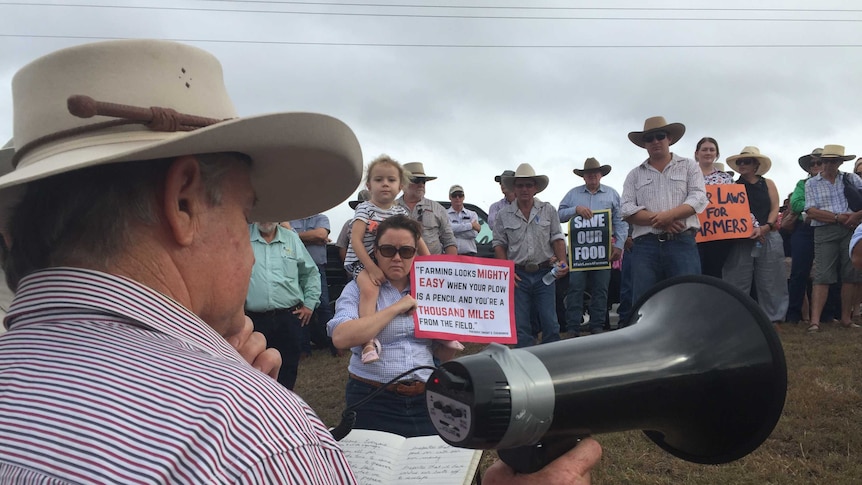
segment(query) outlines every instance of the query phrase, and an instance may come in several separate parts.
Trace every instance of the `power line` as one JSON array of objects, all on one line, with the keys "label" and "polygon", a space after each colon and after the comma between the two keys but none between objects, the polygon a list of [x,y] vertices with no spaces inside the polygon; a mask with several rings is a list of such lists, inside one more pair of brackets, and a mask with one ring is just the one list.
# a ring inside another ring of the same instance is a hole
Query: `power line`
[{"label": "power line", "polygon": [[[316,46],[359,47],[395,47],[418,48],[442,48],[453,49],[457,48],[476,49],[664,49],[707,48],[711,49],[722,48],[734,49],[739,48],[772,48],[779,49],[790,48],[794,49],[807,48],[860,48],[862,44],[823,44],[819,45],[797,44],[712,44],[702,45],[692,44],[662,45],[658,44],[650,45],[556,45],[548,44],[536,45],[518,44],[506,45],[484,44],[433,44],[411,43],[359,43],[335,42],[281,41],[209,39],[171,38],[162,39],[180,42],[277,45]],[[37,38],[87,40],[124,40],[130,37],[55,35],[15,34],[0,34],[0,38]]]},{"label": "power line", "polygon": [[[651,21],[701,21],[724,22],[847,22],[855,23],[862,21],[862,19],[849,19],[827,18],[822,19],[800,18],[724,18],[702,17],[631,17],[567,16],[526,16],[504,15],[466,15],[387,13],[343,12],[320,12],[284,10],[259,10],[228,8],[209,8],[119,5],[67,4],[23,2],[2,2],[0,5],[10,6],[92,8],[167,11],[179,11],[225,13],[279,14],[300,15],[397,18],[463,19],[490,20],[578,20]],[[643,10],[658,10],[656,9],[639,9]]]}]

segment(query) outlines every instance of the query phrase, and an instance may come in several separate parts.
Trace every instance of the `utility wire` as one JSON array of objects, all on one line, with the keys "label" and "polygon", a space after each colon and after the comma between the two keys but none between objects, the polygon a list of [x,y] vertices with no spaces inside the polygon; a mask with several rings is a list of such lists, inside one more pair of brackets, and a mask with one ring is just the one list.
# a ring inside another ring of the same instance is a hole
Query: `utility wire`
[{"label": "utility wire", "polygon": [[[862,44],[821,44],[817,45],[801,44],[709,44],[701,45],[693,44],[663,45],[659,44],[647,45],[561,45],[541,44],[537,45],[521,44],[504,45],[484,44],[434,44],[412,43],[372,43],[283,41],[212,39],[170,38],[163,39],[180,42],[277,45],[320,46],[361,47],[396,47],[419,48],[450,48],[485,49],[664,49],[707,48],[711,49],[722,48],[775,48],[779,49],[790,48],[794,49],[809,48],[860,48]],[[0,34],[0,38],[36,38],[59,39],[92,40],[125,40],[129,37],[89,36],[60,35],[14,34]]]},{"label": "utility wire", "polygon": [[828,18],[821,19],[803,18],[725,18],[703,17],[641,17],[577,16],[526,16],[504,15],[466,15],[378,13],[352,12],[324,12],[273,10],[261,10],[226,8],[180,7],[117,5],[71,4],[40,3],[30,2],[2,2],[0,5],[10,6],[92,8],[142,10],[229,13],[276,14],[330,16],[397,18],[465,19],[500,20],[571,20],[660,21],[701,21],[724,22],[849,22],[854,23],[862,21],[862,19],[850,19]]}]

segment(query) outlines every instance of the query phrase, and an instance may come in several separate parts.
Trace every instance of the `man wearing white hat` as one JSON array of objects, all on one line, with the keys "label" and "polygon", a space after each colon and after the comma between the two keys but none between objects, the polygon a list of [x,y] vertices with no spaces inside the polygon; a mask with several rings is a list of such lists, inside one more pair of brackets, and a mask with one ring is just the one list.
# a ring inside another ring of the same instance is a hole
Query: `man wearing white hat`
[{"label": "man wearing white hat", "polygon": [[852,308],[857,302],[858,287],[862,279],[862,273],[852,266],[849,250],[851,237],[862,220],[862,207],[852,207],[846,192],[862,190],[862,179],[856,174],[839,172],[838,168],[843,162],[854,159],[855,155],[844,155],[844,145],[825,145],[819,158],[823,165],[822,171],[805,182],[805,210],[814,232],[814,270],[811,300],[811,323],[807,331],[814,332],[820,331],[822,311],[826,301],[830,285],[841,281],[841,325],[846,328],[859,328],[852,320]]},{"label": "man wearing white hat", "polygon": [[[220,63],[206,51],[173,42],[132,40],[82,45],[52,53],[22,68],[13,79],[15,170],[0,178],[1,227],[10,244],[4,258],[8,283],[16,293],[4,323],[8,331],[0,337],[0,476],[17,483],[356,483],[354,475],[330,432],[302,400],[273,379],[282,359],[252,329],[243,309],[253,262],[248,220],[288,220],[327,210],[345,198],[358,185],[363,167],[360,147],[351,129],[337,119],[315,113],[284,113],[238,118],[224,87]],[[593,440],[545,469],[551,482],[562,483],[565,472],[587,477],[602,452]],[[512,470],[499,463],[485,475],[503,483]],[[326,191],[317,183],[284,185],[290,179],[325,181]]]},{"label": "man wearing white hat", "polygon": [[[535,313],[542,333],[542,343],[549,343],[560,339],[555,306],[555,285],[546,285],[541,279],[553,268],[555,262],[566,262],[566,246],[557,212],[551,204],[534,197],[548,187],[549,179],[546,175],[537,175],[530,164],[520,164],[512,176],[504,176],[501,182],[516,194],[515,201],[498,212],[492,245],[495,253],[495,258],[513,260],[515,267],[515,308],[518,348],[536,344],[532,329],[531,315]],[[568,267],[562,267],[557,274],[558,279],[568,274]]]},{"label": "man wearing white hat", "polygon": [[[593,157],[585,160],[583,169],[573,169],[573,173],[583,178],[585,183],[570,190],[561,200],[558,212],[561,223],[566,223],[578,215],[585,220],[593,219],[593,210],[610,210],[612,234],[615,237],[610,260],[615,261],[620,259],[628,232],[628,224],[621,219],[620,208],[620,197],[616,190],[601,183],[601,179],[611,171],[611,165],[602,165]],[[606,324],[608,289],[611,278],[611,268],[586,271],[570,271],[569,276],[569,286],[566,297],[566,326],[568,331],[577,337],[583,316],[584,291],[589,291],[590,295],[589,322],[590,330],[592,334],[602,333]]]},{"label": "man wearing white hat", "polygon": [[426,174],[423,164],[418,162],[403,164],[404,169],[408,172],[409,184],[404,189],[403,195],[396,201],[410,212],[410,217],[422,223],[423,227],[422,237],[428,247],[431,254],[457,254],[457,246],[454,234],[450,225],[446,210],[441,204],[425,197],[425,185],[427,181],[436,180],[437,176],[430,176]]},{"label": "man wearing white hat", "polygon": [[695,232],[701,227],[696,214],[705,210],[708,203],[703,175],[698,165],[694,160],[671,153],[669,147],[678,141],[685,132],[685,126],[680,123],[667,123],[663,117],[658,116],[646,119],[643,131],[629,132],[628,137],[632,143],[647,150],[648,158],[629,172],[624,183],[622,198],[622,215],[633,227],[632,236],[634,240],[632,273],[633,285],[633,301],[637,301],[650,287],[663,280],[674,276],[701,273],[700,261],[695,240]]},{"label": "man wearing white hat", "polygon": [[478,215],[473,211],[465,208],[464,203],[465,195],[463,187],[459,185],[452,185],[449,190],[450,207],[447,211],[449,221],[456,239],[457,247],[457,253],[460,255],[475,256],[477,253],[477,248],[476,237],[481,229],[478,219]]}]

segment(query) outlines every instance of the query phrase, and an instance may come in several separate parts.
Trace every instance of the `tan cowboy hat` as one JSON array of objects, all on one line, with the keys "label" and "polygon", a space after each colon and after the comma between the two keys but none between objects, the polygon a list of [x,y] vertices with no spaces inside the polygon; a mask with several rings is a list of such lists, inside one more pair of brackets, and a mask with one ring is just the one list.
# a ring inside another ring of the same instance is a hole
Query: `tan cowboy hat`
[{"label": "tan cowboy hat", "polygon": [[366,189],[362,189],[357,195],[357,200],[347,202],[351,209],[355,209],[361,203],[370,199],[370,192]]},{"label": "tan cowboy hat", "polygon": [[[240,152],[252,158],[251,178],[258,200],[249,217],[253,220],[292,220],[325,211],[344,201],[359,183],[363,166],[360,146],[349,126],[330,116],[311,113],[277,113],[238,118],[224,85],[221,65],[214,56],[198,48],[174,42],[157,40],[123,40],[87,44],[56,51],[32,62],[19,70],[12,80],[14,118],[15,170],[0,179],[0,208],[8,208],[27,182],[95,165],[164,158],[201,153]],[[325,190],[318,184],[305,181],[325,181]]]},{"label": "tan cowboy hat", "polygon": [[502,174],[500,175],[495,176],[494,181],[500,183],[502,178],[503,177],[508,176],[512,176],[516,173],[512,170],[504,170]]},{"label": "tan cowboy hat", "polygon": [[821,148],[814,148],[810,154],[804,155],[798,159],[798,164],[804,171],[808,172],[810,169],[811,162],[814,158],[818,158],[821,156],[823,149]]},{"label": "tan cowboy hat", "polygon": [[824,145],[823,150],[820,156],[822,160],[823,159],[832,159],[830,160],[838,159],[842,162],[854,159],[856,155],[844,155],[845,147],[841,145],[836,145],[832,144],[830,145]]},{"label": "tan cowboy hat", "polygon": [[437,179],[437,176],[430,176],[426,175],[423,164],[419,162],[411,162],[403,165],[403,167],[408,173],[408,178],[412,181],[416,180],[420,180],[429,181]]},{"label": "tan cowboy hat", "polygon": [[527,163],[523,163],[518,166],[513,175],[501,177],[501,183],[509,190],[514,190],[514,184],[516,179],[523,178],[531,178],[535,180],[537,189],[536,193],[539,193],[546,189],[549,184],[549,180],[548,176],[542,175],[536,175],[535,171],[531,165]]},{"label": "tan cowboy hat", "polygon": [[741,159],[752,158],[758,160],[759,165],[755,173],[757,175],[762,175],[768,172],[771,167],[771,158],[761,154],[759,149],[754,146],[746,146],[738,155],[734,155],[727,158],[726,162],[731,168],[737,172],[740,172],[736,162]]},{"label": "tan cowboy hat", "polygon": [[680,123],[667,123],[664,117],[660,116],[655,116],[645,120],[643,131],[637,132],[631,132],[627,135],[630,141],[641,148],[646,148],[642,138],[645,133],[660,131],[665,131],[668,135],[670,140],[668,145],[672,145],[679,141],[686,129],[684,125]]},{"label": "tan cowboy hat", "polygon": [[585,160],[583,169],[573,169],[573,173],[579,176],[584,177],[585,172],[592,171],[599,171],[603,177],[611,171],[611,166],[607,165],[601,165],[596,159],[591,157]]}]

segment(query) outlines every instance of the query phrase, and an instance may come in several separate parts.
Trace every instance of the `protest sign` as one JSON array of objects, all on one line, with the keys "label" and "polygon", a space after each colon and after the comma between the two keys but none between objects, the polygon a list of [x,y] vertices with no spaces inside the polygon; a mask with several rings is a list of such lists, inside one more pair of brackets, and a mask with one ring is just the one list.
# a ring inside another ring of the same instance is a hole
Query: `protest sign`
[{"label": "protest sign", "polygon": [[612,226],[610,209],[593,211],[593,218],[587,219],[577,215],[569,221],[569,265],[570,271],[584,271],[604,269],[610,269]]},{"label": "protest sign", "polygon": [[411,274],[411,293],[418,303],[414,315],[415,337],[485,343],[517,343],[514,314],[514,268],[513,261],[464,256],[444,255],[416,256]]},{"label": "protest sign", "polygon": [[753,230],[750,210],[745,187],[741,184],[717,184],[715,185],[706,185],[706,193],[709,203],[706,209],[698,215],[701,227],[696,236],[697,243],[716,240],[748,238]]}]

